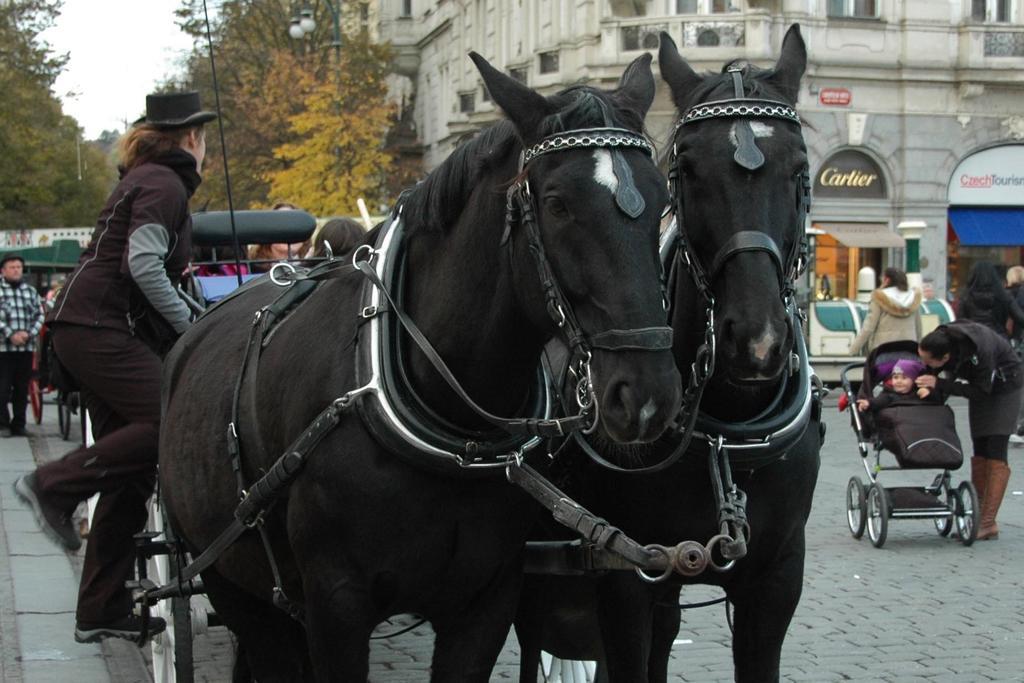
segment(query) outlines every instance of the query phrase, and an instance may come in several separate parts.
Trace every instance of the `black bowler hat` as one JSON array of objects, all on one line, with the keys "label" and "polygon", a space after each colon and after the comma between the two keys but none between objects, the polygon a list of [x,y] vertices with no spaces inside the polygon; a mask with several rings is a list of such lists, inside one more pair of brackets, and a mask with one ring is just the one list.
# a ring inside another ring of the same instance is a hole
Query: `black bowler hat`
[{"label": "black bowler hat", "polygon": [[146,124],[161,129],[169,129],[196,126],[215,119],[217,115],[212,112],[201,110],[199,93],[195,91],[188,92],[151,94],[146,96],[146,115],[135,121],[134,125]]}]

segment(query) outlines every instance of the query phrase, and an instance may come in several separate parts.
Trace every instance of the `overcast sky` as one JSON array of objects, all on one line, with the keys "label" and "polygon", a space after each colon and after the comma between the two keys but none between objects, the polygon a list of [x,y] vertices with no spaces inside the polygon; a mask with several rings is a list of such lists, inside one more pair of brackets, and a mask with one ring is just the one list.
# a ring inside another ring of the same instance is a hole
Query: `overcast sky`
[{"label": "overcast sky", "polygon": [[178,65],[191,46],[191,39],[177,27],[173,13],[181,0],[64,0],[62,12],[55,25],[42,36],[56,53],[69,53],[69,62],[54,86],[54,93],[62,100],[65,113],[75,118],[84,129],[86,139],[94,139],[105,129],[124,130],[125,121],[131,122],[144,113],[146,95],[152,91],[156,83],[179,71]]}]

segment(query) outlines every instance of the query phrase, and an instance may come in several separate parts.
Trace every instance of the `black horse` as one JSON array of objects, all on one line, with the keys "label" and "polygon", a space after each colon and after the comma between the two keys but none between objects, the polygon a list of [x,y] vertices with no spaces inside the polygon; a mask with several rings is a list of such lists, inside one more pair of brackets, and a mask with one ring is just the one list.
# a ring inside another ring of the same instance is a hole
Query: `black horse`
[{"label": "black horse", "polygon": [[[511,121],[497,124],[464,145],[399,202],[405,240],[399,303],[429,340],[467,394],[491,414],[520,415],[536,386],[541,348],[548,339],[578,322],[574,342],[591,354],[599,433],[617,442],[647,442],[659,437],[677,411],[681,393],[659,281],[658,218],[669,194],[642,135],[642,121],[655,93],[649,54],[631,64],[615,91],[578,86],[546,98],[472,56],[492,96]],[[360,681],[368,676],[368,639],[373,628],[389,615],[411,611],[428,617],[436,633],[431,681],[486,681],[508,633],[518,600],[523,545],[535,518],[535,505],[495,467],[493,476],[469,476],[471,467],[417,466],[415,449],[385,448],[365,422],[349,412],[309,455],[305,467],[266,515],[262,525],[280,572],[280,593],[304,611],[304,626],[271,604],[275,577],[259,535],[249,532],[226,549],[202,575],[211,603],[239,641],[236,681]],[[282,288],[263,278],[207,313],[179,342],[168,358],[165,374],[166,408],[161,437],[160,479],[171,523],[194,554],[206,548],[231,520],[239,498],[225,437],[236,395],[243,481],[254,482],[325,407],[360,386],[357,365],[363,323],[377,315],[394,321],[390,304],[372,308],[361,305],[362,274],[328,277],[275,327],[235,394],[254,314],[278,297]],[[444,431],[463,435],[467,463],[481,442],[502,438],[442,380],[426,354],[405,335],[398,344],[407,398]],[[511,184],[528,203],[512,210]],[[351,402],[372,399],[370,389]],[[523,227],[535,215],[534,233]],[[564,296],[551,298],[556,284]]]},{"label": "black horse", "polygon": [[[679,237],[668,242],[664,253],[674,264],[671,278],[672,320],[678,366],[701,374],[711,349],[715,369],[704,390],[692,443],[681,459],[660,473],[627,475],[594,465],[577,472],[571,493],[640,542],[667,544],[690,538],[707,545],[712,566],[695,575],[648,583],[630,572],[616,571],[590,578],[529,577],[515,626],[524,650],[523,682],[535,680],[537,648],[545,647],[562,658],[602,660],[604,677],[614,682],[666,681],[670,650],[680,624],[678,600],[682,583],[714,584],[723,587],[734,610],[733,656],[737,682],[778,681],[782,643],[801,594],[805,551],[804,530],[817,477],[821,442],[820,407],[811,379],[791,289],[800,268],[808,194],[806,151],[795,106],[807,53],[797,25],[785,35],[780,58],[772,70],[730,64],[719,74],[699,76],[684,62],[668,34],[661,34],[660,69],[682,117],[673,134],[672,182]],[[717,500],[708,474],[723,452],[731,457],[731,467],[724,467],[724,493],[729,494],[729,479],[747,494],[745,517],[734,514],[741,494],[726,495],[725,509]],[[666,447],[658,447],[638,459],[637,464],[650,465],[665,457]]]}]

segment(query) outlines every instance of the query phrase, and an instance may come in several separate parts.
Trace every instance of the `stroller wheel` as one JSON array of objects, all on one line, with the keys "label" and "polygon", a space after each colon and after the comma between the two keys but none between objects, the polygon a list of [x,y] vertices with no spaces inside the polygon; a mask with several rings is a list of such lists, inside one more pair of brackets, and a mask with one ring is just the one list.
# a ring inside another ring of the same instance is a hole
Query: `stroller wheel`
[{"label": "stroller wheel", "polygon": [[889,513],[889,504],[886,491],[881,485],[876,482],[869,487],[867,495],[867,528],[869,537],[875,547],[880,548],[884,545],[886,538]]},{"label": "stroller wheel", "polygon": [[[957,506],[955,491],[949,486],[946,492],[946,503],[951,513],[944,517],[938,517],[933,519],[936,530],[939,535],[946,538],[950,533],[953,527],[953,523]],[[940,490],[937,495],[941,494]]]},{"label": "stroller wheel", "polygon": [[977,493],[972,483],[964,480],[953,493],[956,500],[956,510],[954,518],[958,535],[964,546],[969,546],[976,540],[979,518],[979,507]]},{"label": "stroller wheel", "polygon": [[853,476],[848,482],[846,499],[847,507],[847,516],[848,526],[853,538],[860,539],[863,535],[865,528],[867,516],[866,490],[859,477]]}]

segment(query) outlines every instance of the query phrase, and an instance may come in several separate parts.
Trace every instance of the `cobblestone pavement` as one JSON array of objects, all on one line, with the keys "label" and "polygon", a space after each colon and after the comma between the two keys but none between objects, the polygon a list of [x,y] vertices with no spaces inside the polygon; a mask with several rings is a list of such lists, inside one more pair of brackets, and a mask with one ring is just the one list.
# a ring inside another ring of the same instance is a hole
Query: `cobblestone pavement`
[{"label": "cobblestone pavement", "polygon": [[[866,538],[854,541],[846,527],[844,490],[850,475],[865,476],[846,415],[836,411],[834,397],[826,408],[827,438],[808,531],[808,552],[803,595],[783,651],[782,678],[787,681],[879,681],[897,683],[958,681],[1024,681],[1024,595],[1020,563],[1024,555],[1024,449],[1011,449],[1010,462],[1014,470],[1000,515],[1001,539],[995,542],[978,542],[966,549],[956,539],[939,537],[930,520],[891,520],[885,547],[876,550]],[[730,636],[722,605],[686,612],[670,665],[671,680],[707,683],[732,680]],[[426,624],[405,635],[371,643],[371,682],[376,683],[427,681],[433,633]],[[231,638],[224,629],[215,628],[195,639],[197,681],[230,681]],[[511,635],[491,679],[495,681],[518,680],[518,646]],[[885,486],[927,484],[931,477],[928,472],[884,472]],[[129,673],[132,665],[140,666],[137,654],[124,652],[107,666],[123,670],[110,680],[140,680]],[[695,586],[683,594],[690,603],[720,596],[719,589]],[[967,436],[966,405],[953,403],[961,436]],[[411,622],[399,616],[380,630],[389,633]],[[969,465],[954,473],[954,484],[969,476]]]}]

